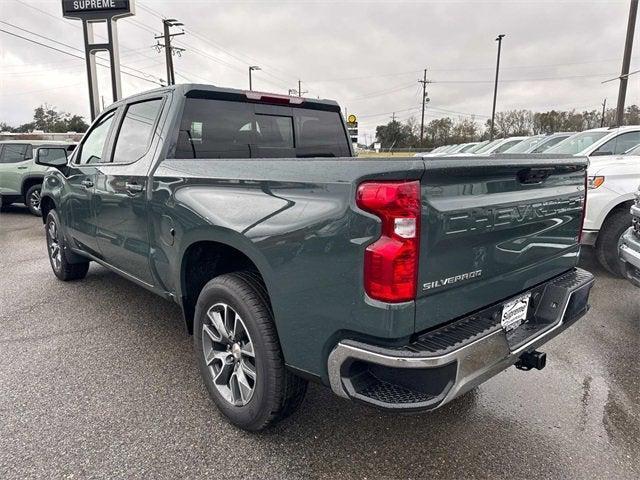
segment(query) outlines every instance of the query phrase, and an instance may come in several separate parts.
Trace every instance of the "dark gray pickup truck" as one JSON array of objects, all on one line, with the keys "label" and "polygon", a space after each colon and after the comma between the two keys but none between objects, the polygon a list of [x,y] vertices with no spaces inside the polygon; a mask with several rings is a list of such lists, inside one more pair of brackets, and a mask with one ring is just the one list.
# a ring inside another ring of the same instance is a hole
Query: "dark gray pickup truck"
[{"label": "dark gray pickup truck", "polygon": [[585,200],[586,160],[578,158],[353,158],[345,125],[335,102],[217,88],[204,85],[180,85],[140,94],[112,105],[97,119],[69,160],[52,161],[60,156],[41,150],[37,162],[51,166],[43,184],[42,207],[49,257],[55,275],[63,281],[84,278],[92,260],[181,306],[187,331],[193,334],[199,370],[215,404],[235,425],[255,432],[290,414],[301,404],[309,379],[330,386],[337,395],[380,408],[404,412],[436,409],[513,364],[520,369],[544,368],[546,356],[536,349],[586,314],[593,276],[577,266]]}]

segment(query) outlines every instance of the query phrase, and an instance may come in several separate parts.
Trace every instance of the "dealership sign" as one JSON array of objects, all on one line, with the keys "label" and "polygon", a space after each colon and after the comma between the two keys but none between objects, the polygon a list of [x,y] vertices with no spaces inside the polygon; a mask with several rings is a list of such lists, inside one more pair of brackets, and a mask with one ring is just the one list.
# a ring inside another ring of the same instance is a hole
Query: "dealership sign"
[{"label": "dealership sign", "polygon": [[128,16],[133,14],[133,1],[127,0],[62,0],[63,16],[66,18],[93,20],[98,20],[110,18]]},{"label": "dealership sign", "polygon": [[[117,20],[135,14],[135,0],[61,0],[63,17],[82,21],[88,84],[91,119],[95,120],[99,113],[99,97],[96,64],[96,52],[107,51],[109,56],[111,79],[111,88],[114,102],[122,98],[119,55],[118,48]],[[107,26],[107,34],[104,40],[96,41],[94,34],[94,26],[102,24]]]}]

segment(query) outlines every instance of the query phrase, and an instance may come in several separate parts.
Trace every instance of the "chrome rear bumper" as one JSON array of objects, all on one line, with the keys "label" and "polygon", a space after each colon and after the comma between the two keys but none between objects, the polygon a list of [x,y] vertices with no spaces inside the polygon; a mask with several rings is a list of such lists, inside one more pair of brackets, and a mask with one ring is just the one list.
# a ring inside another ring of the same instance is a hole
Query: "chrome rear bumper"
[{"label": "chrome rear bumper", "polygon": [[[501,327],[499,319],[482,332],[474,331],[469,318],[461,319],[446,327],[447,333],[440,338],[454,338],[453,344],[437,350],[417,351],[413,348],[382,348],[350,340],[340,341],[328,357],[328,370],[331,387],[335,394],[386,409],[407,411],[428,410],[438,408],[517,362],[522,353],[531,351],[548,341],[585,314],[588,309],[588,296],[594,281],[593,275],[583,270],[575,269],[537,288],[542,292],[529,321],[519,328],[526,326],[532,333],[514,345],[512,340]],[[471,332],[469,338],[456,337],[455,327],[458,322],[464,332]],[[486,311],[493,318],[500,305]],[[415,345],[429,345],[429,339],[423,339]]]}]

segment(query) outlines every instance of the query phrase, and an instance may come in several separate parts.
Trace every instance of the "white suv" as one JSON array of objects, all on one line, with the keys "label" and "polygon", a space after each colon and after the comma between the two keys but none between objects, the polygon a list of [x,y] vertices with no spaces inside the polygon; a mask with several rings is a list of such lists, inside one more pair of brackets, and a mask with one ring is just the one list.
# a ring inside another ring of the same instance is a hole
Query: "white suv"
[{"label": "white suv", "polygon": [[610,155],[621,155],[634,147],[640,143],[640,125],[612,128],[599,128],[588,130],[575,134],[544,152],[550,154],[567,154],[579,156],[589,156],[587,157]]},{"label": "white suv", "polygon": [[[638,184],[640,184],[640,145],[623,155],[591,156],[588,171],[588,185],[587,206],[582,239],[583,244],[595,246],[598,260],[608,271],[618,276],[623,276],[622,264],[618,255],[618,243],[621,237],[631,224],[631,217],[630,210]],[[607,141],[596,149],[602,149]],[[640,143],[640,137],[636,142]]]}]

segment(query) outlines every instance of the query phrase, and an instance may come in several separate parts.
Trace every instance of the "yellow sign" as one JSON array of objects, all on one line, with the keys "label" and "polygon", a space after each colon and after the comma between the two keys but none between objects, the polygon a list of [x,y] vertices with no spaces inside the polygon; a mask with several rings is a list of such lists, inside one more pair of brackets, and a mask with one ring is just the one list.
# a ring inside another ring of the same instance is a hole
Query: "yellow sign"
[{"label": "yellow sign", "polygon": [[357,117],[354,115],[352,114],[348,116],[347,121],[349,123],[356,123],[357,121]]}]

